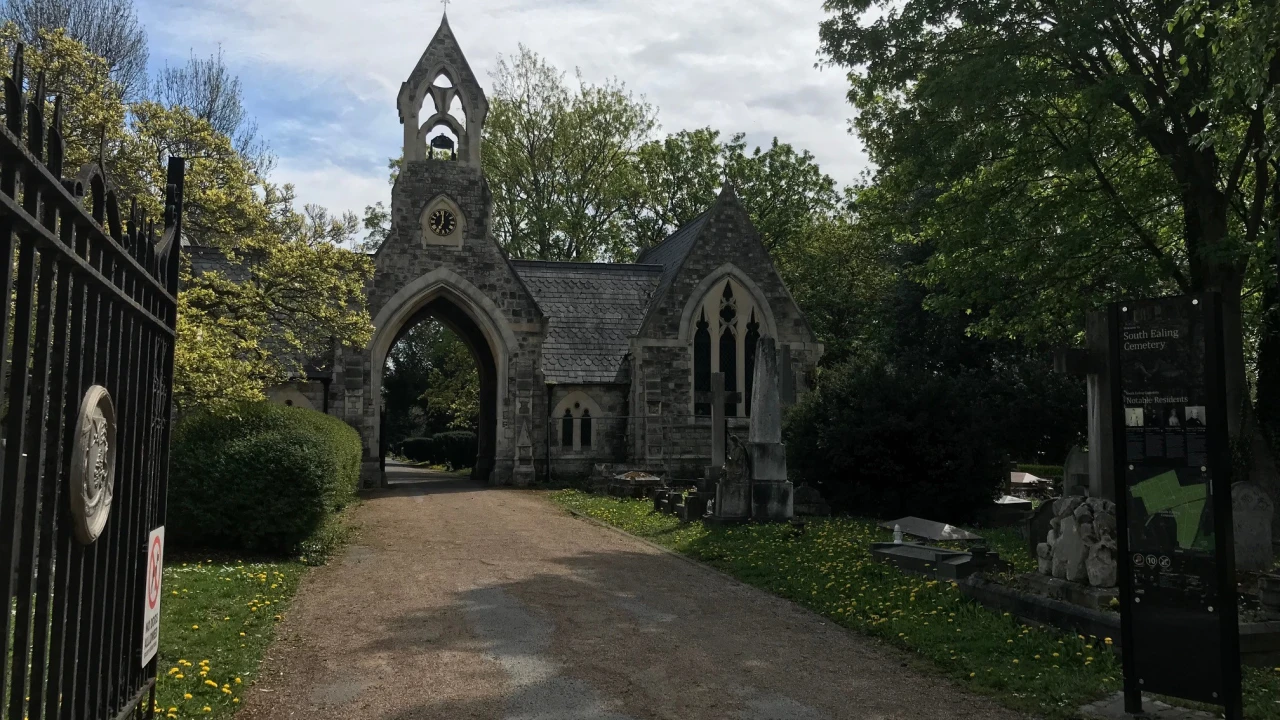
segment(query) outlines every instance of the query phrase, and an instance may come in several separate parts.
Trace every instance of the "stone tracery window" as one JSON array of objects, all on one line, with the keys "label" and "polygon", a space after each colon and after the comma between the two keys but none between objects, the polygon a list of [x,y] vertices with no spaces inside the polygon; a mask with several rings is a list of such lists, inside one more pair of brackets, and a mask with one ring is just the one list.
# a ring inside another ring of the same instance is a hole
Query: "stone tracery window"
[{"label": "stone tracery window", "polygon": [[[734,279],[726,278],[713,286],[701,303],[693,339],[693,392],[710,392],[710,376],[712,369],[725,374],[725,392],[742,392],[742,402],[726,402],[725,411],[726,417],[749,416],[749,403],[756,346],[760,337],[760,316],[751,295]],[[694,402],[694,415],[711,415],[711,404]]]}]

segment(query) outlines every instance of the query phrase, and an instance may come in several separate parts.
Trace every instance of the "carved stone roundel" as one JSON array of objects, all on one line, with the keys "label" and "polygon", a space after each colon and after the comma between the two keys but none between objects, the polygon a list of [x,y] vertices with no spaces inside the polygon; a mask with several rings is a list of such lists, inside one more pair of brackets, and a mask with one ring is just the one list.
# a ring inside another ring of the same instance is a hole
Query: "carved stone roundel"
[{"label": "carved stone roundel", "polygon": [[70,501],[76,537],[82,544],[90,544],[96,540],[106,525],[110,513],[114,490],[116,443],[116,416],[113,402],[107,389],[95,384],[86,393],[81,403],[72,446]]}]

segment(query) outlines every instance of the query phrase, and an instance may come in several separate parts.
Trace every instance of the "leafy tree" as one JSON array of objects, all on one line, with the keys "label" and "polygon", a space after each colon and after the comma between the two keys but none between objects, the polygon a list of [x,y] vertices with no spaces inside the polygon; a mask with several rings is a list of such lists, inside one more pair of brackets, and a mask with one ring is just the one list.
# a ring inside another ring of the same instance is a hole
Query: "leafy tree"
[{"label": "leafy tree", "polygon": [[[41,31],[38,44],[27,46],[24,52],[24,68],[31,87],[43,73],[50,98],[60,96],[63,100],[63,128],[65,147],[64,168],[67,173],[75,173],[87,163],[98,160],[105,147],[109,155],[123,142],[126,109],[115,86],[109,79],[109,67],[103,59],[84,51],[83,46],[61,30]],[[21,28],[8,21],[0,30],[0,49],[5,61],[4,73],[8,75],[13,69],[7,66],[17,44],[25,42]]]},{"label": "leafy tree", "polygon": [[215,131],[232,138],[236,151],[252,162],[256,171],[262,174],[269,173],[276,160],[258,134],[258,127],[243,105],[243,93],[241,81],[225,64],[221,48],[205,60],[192,55],[184,66],[172,67],[167,64],[153,83],[152,96],[158,102],[169,107],[179,106],[187,108],[196,118],[207,121]]},{"label": "leafy tree", "polygon": [[781,143],[774,137],[768,149],[755,148],[749,156],[745,153],[744,134],[739,133],[725,147],[726,172],[747,209],[767,248],[776,256],[787,253],[790,244],[809,230],[814,223],[834,217],[841,200],[833,179],[822,172],[808,149],[798,152],[789,144]]},{"label": "leafy tree", "polygon": [[756,148],[748,155],[744,133],[736,133],[726,142],[719,141],[719,132],[707,127],[689,131],[681,131],[642,145],[636,153],[630,201],[626,212],[626,226],[637,251],[650,247],[708,208],[725,179],[730,179],[768,248],[776,254],[818,222],[835,217],[841,199],[833,179],[821,172],[813,155],[806,150],[797,153],[792,146],[773,139],[769,149]]},{"label": "leafy tree", "polygon": [[711,205],[724,177],[723,160],[726,148],[719,140],[719,132],[708,127],[682,131],[642,144],[635,153],[630,200],[624,208],[624,222],[632,244],[640,251],[656,245],[677,228],[694,219]]},{"label": "leafy tree", "polygon": [[634,155],[654,125],[652,109],[614,80],[597,87],[586,83],[578,72],[576,87],[569,86],[562,73],[523,45],[515,59],[500,58],[492,75],[494,84],[481,159],[494,197],[494,235],[511,256],[547,260],[595,260],[626,254],[629,244],[623,228]]},{"label": "leafy tree", "polygon": [[[353,213],[335,218],[316,206],[295,210],[292,186],[267,183],[252,160],[238,151],[231,139],[186,107],[142,101],[125,106],[120,89],[106,72],[107,64],[63,31],[42,31],[40,43],[26,49],[27,84],[43,71],[51,94],[62,93],[69,171],[101,156],[122,198],[134,197],[151,218],[161,217],[168,157],[175,154],[188,158],[184,198],[184,241],[219,248],[233,261],[230,271],[193,274],[187,261],[182,266],[173,400],[181,407],[227,408],[236,401],[262,399],[264,387],[299,372],[306,358],[332,349],[334,342],[365,343],[371,331],[362,287],[372,268],[367,258],[339,248],[359,226]],[[0,41],[9,51],[20,34],[11,23],[0,31]]]},{"label": "leafy tree", "polygon": [[828,0],[829,18],[821,26],[822,49],[829,61],[848,69],[857,129],[879,169],[874,182],[892,202],[909,209],[893,231],[902,242],[926,242],[933,252],[916,274],[931,288],[930,306],[953,313],[969,313],[975,330],[991,335],[1016,335],[1032,341],[1069,339],[1080,331],[1084,310],[1123,296],[1211,290],[1224,294],[1228,343],[1229,427],[1239,437],[1247,405],[1246,340],[1258,329],[1257,296],[1276,227],[1276,161],[1269,150],[1276,142],[1275,84],[1280,80],[1280,24],[1273,4],[1091,0],[1071,4],[940,0]]},{"label": "leafy tree", "polygon": [[139,22],[131,0],[4,0],[0,10],[0,19],[15,23],[24,42],[35,45],[43,44],[46,34],[58,30],[85,46],[92,55],[103,60],[119,90],[127,97],[133,97],[145,90],[148,54],[146,32]]},{"label": "leafy tree", "polygon": [[475,362],[468,348],[454,333],[435,320],[427,320],[412,327],[391,349],[383,379],[382,391],[388,429],[388,439],[391,444],[413,436],[428,436],[451,429],[476,430],[478,422],[479,375]]}]

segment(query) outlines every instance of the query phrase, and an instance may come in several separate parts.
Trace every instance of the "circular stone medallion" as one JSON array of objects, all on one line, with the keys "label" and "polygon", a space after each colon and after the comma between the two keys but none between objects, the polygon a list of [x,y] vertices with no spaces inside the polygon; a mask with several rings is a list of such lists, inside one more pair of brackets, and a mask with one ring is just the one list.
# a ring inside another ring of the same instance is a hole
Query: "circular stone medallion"
[{"label": "circular stone medallion", "polygon": [[82,401],[75,430],[72,452],[70,499],[76,537],[82,544],[90,544],[96,540],[107,523],[113,498],[115,469],[116,421],[114,405],[107,388],[94,384],[86,393]]}]

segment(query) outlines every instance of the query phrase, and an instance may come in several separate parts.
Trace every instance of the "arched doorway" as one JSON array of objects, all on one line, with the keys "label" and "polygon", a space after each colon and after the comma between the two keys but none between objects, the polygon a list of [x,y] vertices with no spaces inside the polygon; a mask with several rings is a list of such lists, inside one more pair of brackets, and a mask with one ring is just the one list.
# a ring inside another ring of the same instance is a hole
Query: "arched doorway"
[{"label": "arched doorway", "polygon": [[[497,413],[496,403],[497,365],[491,348],[476,323],[454,303],[444,298],[436,298],[417,311],[401,328],[390,346],[394,348],[416,328],[420,328],[425,323],[437,322],[465,346],[474,364],[479,385],[478,400],[478,416],[475,428],[477,439],[477,454],[471,467],[473,476],[488,481],[494,467]],[[384,422],[381,429],[384,435],[380,440],[381,459],[384,465],[391,443],[385,435],[388,426]],[[379,409],[380,416],[386,412],[387,404],[395,398],[386,397],[386,387],[379,399],[381,405]],[[413,392],[425,391],[429,395],[434,389],[418,387]],[[390,368],[384,360],[384,382]]]},{"label": "arched doorway", "polygon": [[502,480],[494,475],[500,458],[510,456],[505,439],[499,431],[503,424],[504,406],[502,399],[507,395],[507,372],[509,348],[516,344],[506,321],[491,300],[467,280],[446,268],[438,268],[403,287],[382,306],[374,320],[375,332],[368,349],[369,383],[365,445],[371,462],[365,467],[377,467],[380,474],[385,451],[379,421],[382,409],[382,380],[388,354],[397,341],[415,325],[429,319],[434,319],[456,334],[469,350],[476,364],[479,376],[479,419],[477,433],[477,456],[473,477],[489,483]]}]

